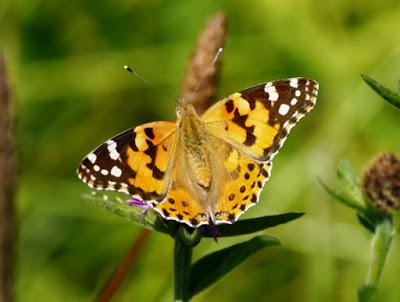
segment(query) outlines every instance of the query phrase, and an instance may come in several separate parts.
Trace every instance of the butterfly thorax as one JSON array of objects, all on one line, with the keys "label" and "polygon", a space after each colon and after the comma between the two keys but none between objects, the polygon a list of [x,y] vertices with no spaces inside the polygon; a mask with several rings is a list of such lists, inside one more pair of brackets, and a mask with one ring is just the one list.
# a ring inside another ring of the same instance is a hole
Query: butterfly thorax
[{"label": "butterfly thorax", "polygon": [[194,181],[203,188],[208,189],[211,184],[212,174],[211,163],[206,141],[206,134],[200,118],[195,111],[192,105],[187,105],[179,108],[177,113],[178,117],[179,137],[181,141],[181,146],[183,146],[187,164],[190,169]]}]

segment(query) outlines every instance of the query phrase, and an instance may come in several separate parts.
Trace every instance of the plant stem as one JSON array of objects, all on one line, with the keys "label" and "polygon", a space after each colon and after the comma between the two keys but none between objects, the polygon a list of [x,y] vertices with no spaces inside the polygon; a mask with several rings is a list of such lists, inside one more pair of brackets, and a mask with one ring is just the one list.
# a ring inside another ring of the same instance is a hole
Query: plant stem
[{"label": "plant stem", "polygon": [[16,233],[15,194],[16,158],[15,160],[13,127],[14,117],[13,104],[8,83],[6,72],[6,63],[3,55],[0,51],[0,301],[14,301],[13,288],[15,252],[14,253]]},{"label": "plant stem", "polygon": [[174,281],[175,301],[180,301],[184,302],[188,301],[188,291],[190,279],[190,275],[192,256],[192,246],[188,245],[178,234],[175,238],[174,257]]},{"label": "plant stem", "polygon": [[143,229],[137,237],[134,242],[125,258],[120,262],[113,275],[108,281],[101,293],[99,297],[98,302],[106,302],[110,301],[121,285],[125,279],[128,273],[132,268],[136,262],[142,251],[144,246],[148,239],[151,233],[149,229]]},{"label": "plant stem", "polygon": [[376,227],[375,235],[372,242],[371,253],[371,260],[367,277],[366,284],[376,286],[378,283],[383,270],[386,258],[391,244],[393,228],[392,230],[392,224],[387,218],[381,223]]},{"label": "plant stem", "polygon": [[387,218],[386,218],[376,226],[375,233],[373,239],[371,243],[371,258],[365,285],[359,289],[359,302],[373,301],[375,294],[377,286],[379,282],[390,247],[393,235],[393,227],[391,221]]}]

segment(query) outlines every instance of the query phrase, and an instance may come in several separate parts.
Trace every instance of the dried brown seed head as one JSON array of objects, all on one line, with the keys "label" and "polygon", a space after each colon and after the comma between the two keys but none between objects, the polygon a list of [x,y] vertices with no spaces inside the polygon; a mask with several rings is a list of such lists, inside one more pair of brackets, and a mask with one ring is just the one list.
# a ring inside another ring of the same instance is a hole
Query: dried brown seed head
[{"label": "dried brown seed head", "polygon": [[225,15],[221,13],[218,13],[211,17],[202,33],[199,37],[190,62],[185,75],[182,86],[182,97],[186,99],[192,97],[192,94],[203,77],[205,77],[201,85],[193,97],[191,102],[195,107],[198,113],[201,114],[215,101],[218,85],[218,78],[221,65],[220,58],[217,61],[213,66],[212,63],[217,53],[219,48],[223,47],[227,30],[227,19]]},{"label": "dried brown seed head", "polygon": [[388,153],[382,155],[377,159],[375,161],[366,173],[363,180],[363,186],[366,193],[376,207],[386,211],[389,211],[395,209],[400,209],[400,158],[392,153]]}]

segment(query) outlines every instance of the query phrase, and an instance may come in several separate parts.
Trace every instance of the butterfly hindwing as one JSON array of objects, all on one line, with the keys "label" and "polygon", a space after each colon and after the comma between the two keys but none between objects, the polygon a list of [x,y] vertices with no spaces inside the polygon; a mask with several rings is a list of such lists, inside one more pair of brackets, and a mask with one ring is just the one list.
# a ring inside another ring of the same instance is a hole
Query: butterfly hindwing
[{"label": "butterfly hindwing", "polygon": [[[242,153],[237,149],[230,145],[225,143],[225,156],[220,156],[224,165],[220,169],[221,178],[224,179],[224,184],[218,195],[214,208],[215,214],[215,223],[231,223],[235,221],[245,212],[259,201],[259,196],[265,183],[270,177],[272,162],[262,163],[256,161]],[[224,144],[223,141],[219,143],[220,146]]]},{"label": "butterfly hindwing", "polygon": [[292,127],[304,116],[304,114],[312,109],[315,103],[318,91],[318,84],[313,80],[305,78],[293,78],[291,79],[281,80],[270,82],[253,87],[234,94],[210,107],[202,117],[207,129],[210,133],[223,139],[237,148],[241,151],[257,161],[270,161],[282,145]]},{"label": "butterfly hindwing", "polygon": [[86,156],[78,168],[78,176],[93,189],[104,190],[112,190],[126,193],[133,196],[137,196],[146,201],[153,201],[157,202],[163,199],[168,188],[170,177],[168,172],[171,167],[171,156],[174,152],[175,144],[175,134],[176,124],[172,122],[155,122],[142,125],[124,132],[109,140],[97,148]]}]

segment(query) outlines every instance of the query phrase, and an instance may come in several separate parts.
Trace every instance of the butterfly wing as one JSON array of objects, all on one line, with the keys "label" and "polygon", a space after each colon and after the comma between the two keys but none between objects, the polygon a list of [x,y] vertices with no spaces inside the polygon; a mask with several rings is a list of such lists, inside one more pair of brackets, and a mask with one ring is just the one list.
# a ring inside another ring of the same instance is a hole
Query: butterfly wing
[{"label": "butterfly wing", "polygon": [[253,87],[234,94],[225,99],[218,102],[207,110],[202,117],[207,130],[212,134],[221,138],[235,147],[248,156],[258,161],[270,161],[283,144],[292,127],[315,105],[318,91],[318,84],[313,80],[305,78],[293,78],[291,79],[281,80],[270,82]]},{"label": "butterfly wing", "polygon": [[87,155],[80,164],[77,172],[80,179],[94,189],[120,191],[135,196],[147,201],[159,202],[164,198],[170,182],[172,165],[175,146],[175,136],[176,124],[172,122],[166,122],[162,121],[145,124],[126,131],[109,140]]}]

